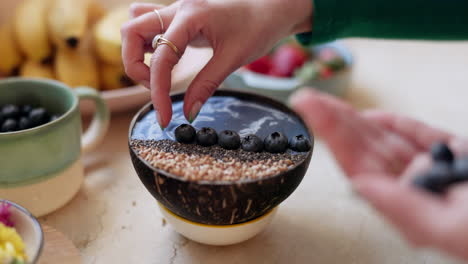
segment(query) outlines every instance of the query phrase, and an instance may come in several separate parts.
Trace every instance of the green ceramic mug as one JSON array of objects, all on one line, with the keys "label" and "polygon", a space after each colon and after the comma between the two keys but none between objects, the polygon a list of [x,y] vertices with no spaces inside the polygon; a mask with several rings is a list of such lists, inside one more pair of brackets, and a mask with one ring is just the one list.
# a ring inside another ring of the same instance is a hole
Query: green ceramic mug
[{"label": "green ceramic mug", "polygon": [[[62,114],[59,118],[42,126],[21,131],[6,133],[0,133],[0,198],[15,202],[23,206],[36,216],[41,216],[49,213],[61,207],[73,198],[80,188],[84,178],[84,169],[80,157],[82,152],[85,153],[93,149],[103,138],[108,128],[110,116],[109,111],[104,101],[96,90],[84,87],[72,89],[61,83],[52,80],[24,79],[13,78],[0,80],[0,105],[12,103],[20,105],[29,104],[42,106],[52,113]],[[85,99],[93,100],[97,108],[93,120],[88,130],[82,135],[79,102]]]}]

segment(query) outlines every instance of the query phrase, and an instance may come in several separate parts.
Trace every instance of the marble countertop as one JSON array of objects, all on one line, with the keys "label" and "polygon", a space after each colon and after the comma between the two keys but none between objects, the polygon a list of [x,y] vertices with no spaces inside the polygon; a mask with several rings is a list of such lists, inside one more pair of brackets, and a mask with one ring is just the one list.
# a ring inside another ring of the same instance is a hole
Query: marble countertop
[{"label": "marble countertop", "polygon": [[[255,263],[388,264],[414,264],[459,263],[436,252],[428,250],[417,250],[407,245],[393,228],[362,201],[354,196],[342,172],[323,143],[318,141],[307,175],[294,194],[283,203],[271,225],[262,233],[251,240],[234,246],[220,247],[207,246],[192,242],[178,235],[163,219],[154,200],[140,182],[131,164],[127,147],[127,131],[133,112],[113,116],[110,131],[103,144],[98,150],[84,158],[87,176],[79,194],[61,210],[40,219],[45,223],[61,231],[73,241],[82,254],[83,263],[91,264],[124,263],[178,264],[193,263],[214,264]],[[350,40],[345,43],[350,47],[355,57],[356,64],[353,70],[353,83],[348,100],[360,108],[377,107],[405,114],[425,121],[455,133],[468,135],[467,108],[468,88],[468,43],[439,43]]]}]

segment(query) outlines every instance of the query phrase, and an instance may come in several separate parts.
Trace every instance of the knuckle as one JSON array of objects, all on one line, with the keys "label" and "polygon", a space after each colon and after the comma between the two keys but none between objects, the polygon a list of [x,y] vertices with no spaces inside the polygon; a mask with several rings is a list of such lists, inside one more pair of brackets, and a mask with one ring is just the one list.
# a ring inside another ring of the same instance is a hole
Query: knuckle
[{"label": "knuckle", "polygon": [[133,26],[132,25],[134,24],[130,21],[128,21],[123,24],[122,23],[121,30],[120,29],[121,33],[121,34],[123,37],[128,35],[132,30]]},{"label": "knuckle", "polygon": [[152,54],[150,61],[150,65],[153,65],[157,64],[161,66],[159,67],[164,67],[171,68],[178,63],[179,58],[178,57],[174,52],[174,51],[165,45],[164,46],[158,47],[157,51]]},{"label": "knuckle", "polygon": [[219,82],[207,79],[203,80],[202,80],[198,83],[198,87],[197,89],[199,92],[199,96],[205,98],[206,98],[210,97],[219,86],[220,84]]},{"label": "knuckle", "polygon": [[190,8],[188,9],[195,8],[202,8],[207,6],[208,5],[208,1],[206,0],[182,0],[180,6],[181,9]]},{"label": "knuckle", "polygon": [[141,3],[132,3],[129,7],[129,11],[130,17],[135,17],[137,15],[138,11],[139,10],[141,5],[139,4]]},{"label": "knuckle", "polygon": [[125,72],[127,76],[134,80],[137,79],[138,79],[138,74],[139,74],[135,69],[135,67],[129,67],[125,66],[124,69],[125,67]]}]

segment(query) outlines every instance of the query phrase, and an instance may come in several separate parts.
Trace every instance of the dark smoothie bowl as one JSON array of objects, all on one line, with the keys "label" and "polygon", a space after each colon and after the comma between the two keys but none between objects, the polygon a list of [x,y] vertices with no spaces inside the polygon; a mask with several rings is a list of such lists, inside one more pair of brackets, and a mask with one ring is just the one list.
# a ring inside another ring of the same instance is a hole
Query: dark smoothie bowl
[{"label": "dark smoothie bowl", "polygon": [[206,103],[193,123],[188,125],[182,112],[183,94],[173,95],[173,118],[171,124],[163,131],[159,126],[151,103],[147,104],[137,113],[130,126],[129,137],[130,154],[135,170],[144,185],[160,204],[163,214],[181,221],[207,227],[238,227],[250,223],[259,222],[268,215],[296,189],[302,180],[308,168],[312,154],[314,138],[308,131],[301,118],[285,105],[269,98],[244,92],[226,91],[217,91]]}]

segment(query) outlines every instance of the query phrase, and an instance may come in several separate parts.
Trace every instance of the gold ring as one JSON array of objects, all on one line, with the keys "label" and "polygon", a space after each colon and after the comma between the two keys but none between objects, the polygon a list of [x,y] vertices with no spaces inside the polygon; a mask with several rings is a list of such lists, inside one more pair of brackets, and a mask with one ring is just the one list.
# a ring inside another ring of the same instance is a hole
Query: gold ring
[{"label": "gold ring", "polygon": [[161,34],[157,34],[159,35],[156,35],[152,41],[152,47],[155,51],[156,50],[160,38],[164,36]]},{"label": "gold ring", "polygon": [[176,54],[180,59],[181,55],[179,50],[176,45],[175,45],[170,41],[164,38],[163,35],[158,35],[154,38],[153,42],[154,46],[152,47],[155,49],[161,45],[166,45],[170,47]]},{"label": "gold ring", "polygon": [[164,23],[162,17],[160,13],[157,9],[154,9],[154,11],[156,14],[158,16],[161,28],[161,33],[164,33],[165,27],[164,28]]}]

